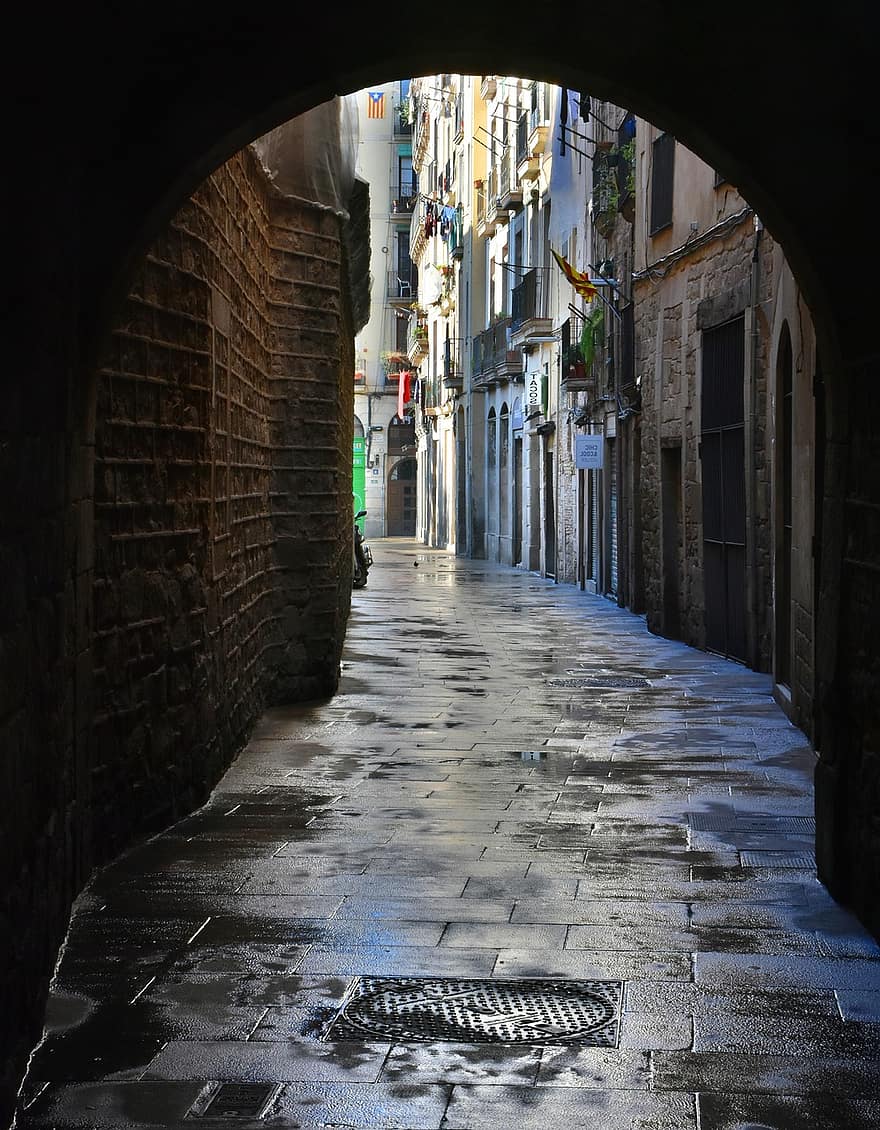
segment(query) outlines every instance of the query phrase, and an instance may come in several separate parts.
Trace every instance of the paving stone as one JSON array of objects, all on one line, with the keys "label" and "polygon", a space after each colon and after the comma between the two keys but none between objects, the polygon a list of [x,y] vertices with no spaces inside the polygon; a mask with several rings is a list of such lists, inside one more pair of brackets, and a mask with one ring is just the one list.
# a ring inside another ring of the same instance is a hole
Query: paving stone
[{"label": "paving stone", "polygon": [[692,977],[692,959],[689,953],[618,952],[613,950],[597,951],[509,951],[499,954],[494,971],[497,976],[550,977],[568,977],[578,979],[634,979],[690,981]]},{"label": "paving stone", "polygon": [[488,948],[496,950],[513,950],[525,948],[533,948],[547,951],[562,949],[566,939],[567,927],[560,925],[536,925],[466,922],[449,922],[443,934],[439,945],[450,948]]},{"label": "paving stone", "polygon": [[756,1052],[659,1052],[653,1056],[654,1086],[661,1090],[695,1090],[725,1094],[827,1095],[831,1092],[854,1097],[880,1098],[880,1059],[848,1058],[842,1055],[792,1054],[788,1055]]},{"label": "paving stone", "polygon": [[456,1085],[442,1123],[443,1130],[509,1130],[510,1126],[522,1130],[545,1130],[552,1126],[596,1126],[606,1130],[633,1130],[638,1127],[654,1130],[697,1130],[695,1097],[691,1095],[653,1094],[631,1091],[605,1091],[571,1086],[520,1088]]},{"label": "paving stone", "polygon": [[390,1043],[360,1042],[347,1044],[284,1040],[280,1042],[205,1041],[191,1040],[169,1041],[149,1064],[143,1079],[192,1080],[300,1082],[334,1080],[376,1082],[390,1048]]},{"label": "paving stone", "polygon": [[569,901],[528,899],[517,900],[513,908],[511,922],[533,922],[578,924],[686,927],[689,921],[689,909],[686,903],[662,903],[622,899],[615,901],[581,898],[579,889],[579,898],[573,902]]},{"label": "paving stone", "polygon": [[785,1013],[778,1015],[749,1015],[733,1010],[726,1012],[720,1008],[713,1013],[695,1016],[694,1048],[699,1051],[728,1051],[775,1054],[799,1054],[809,1057],[817,1057],[831,1050],[875,1058],[880,1054],[880,1025],[855,1022],[847,1024],[835,1017]]},{"label": "paving stone", "polygon": [[647,1051],[588,1048],[552,1047],[543,1048],[537,1080],[537,1086],[570,1087],[603,1091],[626,1090],[649,1090],[652,1086],[651,1058]]},{"label": "paving stone", "polygon": [[470,1083],[504,1085],[531,1085],[535,1083],[542,1060],[542,1049],[538,1047],[523,1047],[504,1045],[436,1043],[404,1047],[396,1045],[391,1048],[381,1073],[380,1080],[389,1083],[410,1080],[416,1076],[422,1083]]},{"label": "paving stone", "polygon": [[172,1130],[186,1130],[194,1124],[184,1120],[187,1112],[198,1098],[204,1086],[201,1082],[166,1082],[120,1081],[87,1083],[47,1089],[15,1122],[25,1130],[97,1130],[138,1130],[145,1128],[168,1127]]},{"label": "paving stone", "polygon": [[435,1130],[441,1126],[451,1089],[449,1085],[427,1084],[329,1082],[297,1083],[284,1085],[269,1117],[246,1130],[295,1127],[329,1127],[362,1128],[366,1130]]},{"label": "paving stone", "polygon": [[838,989],[835,994],[841,1017],[845,1020],[856,1020],[880,1023],[880,990]]},{"label": "paving stone", "polygon": [[412,922],[445,922],[467,921],[487,923],[492,922],[508,922],[514,909],[514,900],[492,902],[465,898],[447,899],[390,898],[383,900],[346,896],[340,905],[336,916],[337,920],[354,919],[402,919]]},{"label": "paving stone", "polygon": [[494,949],[482,949],[367,946],[343,951],[323,949],[319,946],[313,946],[297,966],[297,972],[304,974],[325,974],[343,976],[376,975],[399,976],[457,976],[468,977],[490,975],[496,963],[497,953]]},{"label": "paving stone", "polygon": [[619,1047],[623,1049],[664,1050],[687,1050],[693,1046],[694,1032],[694,1017],[677,1013],[644,1013],[626,1012],[621,1017],[619,1040]]},{"label": "paving stone", "polygon": [[880,1100],[864,1100],[845,1096],[810,1095],[806,1098],[781,1095],[771,1096],[740,1096],[705,1094],[699,1094],[700,1130],[806,1130],[875,1130],[880,1123]]},{"label": "paving stone", "polygon": [[694,974],[696,982],[716,985],[769,990],[782,989],[797,991],[826,988],[880,990],[880,963],[862,959],[836,959],[823,957],[728,954],[706,952],[695,954]]}]

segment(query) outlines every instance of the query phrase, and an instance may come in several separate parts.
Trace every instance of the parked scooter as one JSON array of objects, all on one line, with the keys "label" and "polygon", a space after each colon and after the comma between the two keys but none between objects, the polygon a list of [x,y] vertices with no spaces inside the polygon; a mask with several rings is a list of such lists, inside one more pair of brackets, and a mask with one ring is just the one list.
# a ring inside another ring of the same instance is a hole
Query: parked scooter
[{"label": "parked scooter", "polygon": [[352,587],[356,589],[366,587],[368,571],[373,562],[371,551],[364,539],[363,533],[358,525],[358,521],[367,515],[367,510],[361,510],[355,515],[354,524],[354,538],[353,543],[354,551]]}]

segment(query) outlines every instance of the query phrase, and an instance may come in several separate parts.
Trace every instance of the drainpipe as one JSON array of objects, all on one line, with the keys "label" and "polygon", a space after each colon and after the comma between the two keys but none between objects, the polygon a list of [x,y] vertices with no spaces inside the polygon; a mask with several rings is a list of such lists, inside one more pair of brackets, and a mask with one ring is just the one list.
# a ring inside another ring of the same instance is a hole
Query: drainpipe
[{"label": "drainpipe", "polygon": [[752,254],[749,303],[751,322],[751,342],[747,354],[747,377],[748,405],[746,405],[745,430],[748,476],[748,508],[746,533],[748,553],[747,606],[747,621],[749,664],[755,670],[758,666],[757,581],[757,531],[756,524],[758,491],[754,457],[756,392],[755,388],[758,370],[758,356],[759,334],[758,320],[760,273],[760,245],[764,225],[756,214],[754,218],[755,238]]}]

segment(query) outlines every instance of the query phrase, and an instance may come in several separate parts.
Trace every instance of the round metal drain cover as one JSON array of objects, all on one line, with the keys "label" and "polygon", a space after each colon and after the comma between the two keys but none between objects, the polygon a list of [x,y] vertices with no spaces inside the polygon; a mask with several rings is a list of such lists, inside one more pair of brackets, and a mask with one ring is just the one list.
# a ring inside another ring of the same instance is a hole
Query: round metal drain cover
[{"label": "round metal drain cover", "polygon": [[323,1037],[327,1040],[378,1038],[400,1040],[488,1043],[568,1044],[616,1047],[619,1019],[620,983],[607,981],[495,980],[472,980],[437,978],[384,978],[360,977]]},{"label": "round metal drain cover", "polygon": [[599,688],[622,689],[646,687],[650,685],[646,678],[634,676],[595,675],[577,678],[555,679],[549,680],[549,686],[572,688]]}]

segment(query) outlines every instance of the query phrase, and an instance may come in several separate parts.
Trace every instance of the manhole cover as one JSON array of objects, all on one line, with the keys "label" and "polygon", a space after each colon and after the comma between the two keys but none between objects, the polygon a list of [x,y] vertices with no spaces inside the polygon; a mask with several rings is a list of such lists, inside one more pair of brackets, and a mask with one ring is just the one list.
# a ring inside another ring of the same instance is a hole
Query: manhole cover
[{"label": "manhole cover", "polygon": [[646,687],[650,685],[648,680],[642,677],[630,676],[610,676],[596,675],[576,678],[556,679],[549,680],[549,685],[556,687],[577,688],[603,688],[620,689]]},{"label": "manhole cover", "polygon": [[401,1040],[494,1043],[560,1044],[617,1047],[621,985],[619,981],[475,980],[440,978],[387,978],[365,977],[356,980],[343,1006],[324,1032],[323,1040],[363,1039],[367,1037]]},{"label": "manhole cover", "polygon": [[780,853],[775,853],[768,851],[744,851],[739,852],[743,867],[794,869],[813,870],[816,865],[814,856],[810,854]]},{"label": "manhole cover", "polygon": [[190,1112],[191,1116],[206,1118],[261,1118],[279,1089],[279,1084],[253,1083],[221,1083],[204,1105],[197,1104]]}]

